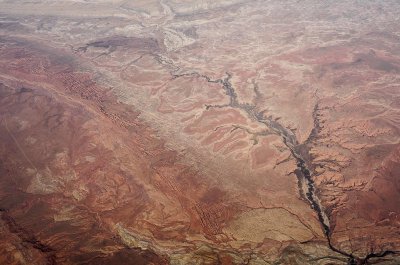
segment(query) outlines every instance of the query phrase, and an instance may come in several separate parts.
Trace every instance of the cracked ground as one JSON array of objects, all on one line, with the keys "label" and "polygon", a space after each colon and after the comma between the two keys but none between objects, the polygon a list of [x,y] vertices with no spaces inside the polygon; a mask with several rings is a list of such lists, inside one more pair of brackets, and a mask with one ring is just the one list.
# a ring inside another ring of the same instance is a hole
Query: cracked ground
[{"label": "cracked ground", "polygon": [[288,264],[394,264],[400,264],[400,5],[397,1],[322,1],[232,0],[210,1],[150,0],[146,1],[22,0],[0,0],[0,264]]}]

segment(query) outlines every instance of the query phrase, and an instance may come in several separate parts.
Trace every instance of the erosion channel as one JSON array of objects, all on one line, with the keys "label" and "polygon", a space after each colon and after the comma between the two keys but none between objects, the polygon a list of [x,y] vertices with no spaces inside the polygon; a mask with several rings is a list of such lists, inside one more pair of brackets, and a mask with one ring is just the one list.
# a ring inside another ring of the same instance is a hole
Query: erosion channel
[{"label": "erosion channel", "polygon": [[[184,76],[194,76],[205,79],[208,82],[221,84],[226,94],[229,98],[229,104],[219,105],[206,105],[206,109],[213,108],[229,108],[239,109],[247,113],[250,119],[262,124],[267,128],[263,135],[270,134],[275,134],[281,137],[284,144],[290,151],[293,157],[296,161],[297,168],[294,172],[297,176],[300,195],[304,200],[308,202],[317,215],[330,249],[335,252],[340,254],[348,258],[348,265],[357,265],[368,264],[368,259],[376,257],[383,257],[388,255],[397,254],[394,251],[388,250],[378,253],[370,253],[364,257],[355,257],[352,253],[348,253],[335,247],[331,241],[331,230],[328,216],[325,212],[320,200],[316,194],[316,188],[312,177],[313,173],[310,169],[310,159],[307,159],[309,151],[306,144],[299,143],[294,133],[289,129],[284,126],[271,116],[265,117],[264,112],[259,110],[256,105],[248,103],[239,102],[238,97],[231,82],[232,74],[227,72],[225,79],[212,79],[205,75],[195,72],[180,74],[172,74],[173,78],[178,78]],[[316,135],[319,129],[318,119],[314,116],[314,128],[306,142],[311,142]],[[254,89],[255,94],[259,96],[260,94],[255,84]],[[318,104],[316,104],[315,109],[318,109]],[[179,67],[174,68],[179,70]]]}]

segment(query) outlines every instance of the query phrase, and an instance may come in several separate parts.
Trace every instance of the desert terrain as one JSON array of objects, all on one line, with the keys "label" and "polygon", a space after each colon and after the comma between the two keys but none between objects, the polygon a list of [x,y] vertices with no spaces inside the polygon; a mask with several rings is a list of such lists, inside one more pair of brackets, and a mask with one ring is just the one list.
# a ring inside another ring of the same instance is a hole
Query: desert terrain
[{"label": "desert terrain", "polygon": [[236,0],[150,0],[146,1],[100,0],[0,0],[0,264],[170,264],[174,265],[197,264],[322,264],[400,264],[400,1]]}]

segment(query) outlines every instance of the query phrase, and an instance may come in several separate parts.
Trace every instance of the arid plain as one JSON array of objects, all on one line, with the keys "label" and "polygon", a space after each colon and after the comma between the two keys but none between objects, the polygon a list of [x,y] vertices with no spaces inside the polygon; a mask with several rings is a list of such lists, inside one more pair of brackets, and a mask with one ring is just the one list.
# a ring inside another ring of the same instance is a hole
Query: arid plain
[{"label": "arid plain", "polygon": [[344,264],[400,264],[400,2],[396,1],[238,0],[204,1],[186,0],[130,1],[108,0],[97,1],[63,0],[1,0],[0,8],[0,264]]}]

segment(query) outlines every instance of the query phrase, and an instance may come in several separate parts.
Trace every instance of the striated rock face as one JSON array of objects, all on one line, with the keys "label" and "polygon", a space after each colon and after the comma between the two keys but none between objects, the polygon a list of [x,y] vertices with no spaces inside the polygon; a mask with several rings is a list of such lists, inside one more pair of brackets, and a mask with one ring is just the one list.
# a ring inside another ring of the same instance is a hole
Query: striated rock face
[{"label": "striated rock face", "polygon": [[339,3],[315,1],[118,1],[0,1],[0,264],[400,264],[400,80],[399,3],[395,1],[343,1]]}]

